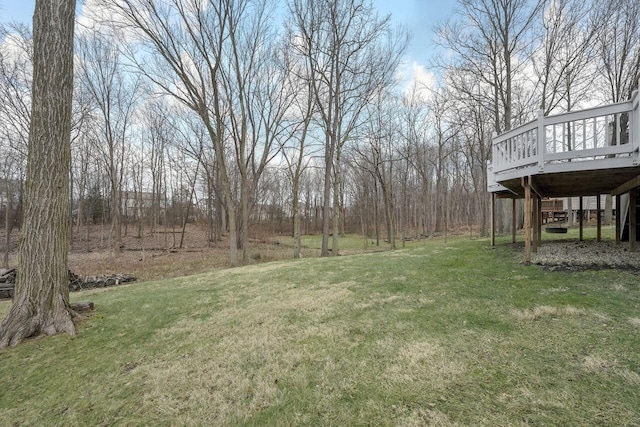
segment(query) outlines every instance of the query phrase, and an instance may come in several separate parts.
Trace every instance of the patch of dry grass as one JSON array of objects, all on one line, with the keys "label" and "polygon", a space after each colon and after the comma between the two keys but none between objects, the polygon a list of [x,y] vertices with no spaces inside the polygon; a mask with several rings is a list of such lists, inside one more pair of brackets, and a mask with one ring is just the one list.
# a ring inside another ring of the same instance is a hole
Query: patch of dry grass
[{"label": "patch of dry grass", "polygon": [[[411,388],[412,384],[429,382],[433,387],[443,389],[449,384],[458,380],[464,373],[466,369],[465,364],[457,360],[452,351],[446,349],[436,342],[423,341],[410,343],[396,350],[394,358],[395,363],[387,368],[384,377],[386,381],[399,382]],[[379,345],[387,351],[398,345],[396,341],[383,340]]]},{"label": "patch of dry grass", "polygon": [[[489,249],[484,241],[450,243],[450,250],[441,241],[406,251],[258,264],[182,278],[72,294],[72,299],[92,299],[98,308],[74,340],[64,336],[36,340],[0,353],[0,410],[7,425],[374,425],[379,426],[548,425],[638,425],[637,398],[640,392],[640,339],[636,312],[640,294],[635,275],[612,271],[560,273],[522,265],[504,248]],[[3,301],[0,312],[9,306]]]},{"label": "patch of dry grass", "polygon": [[629,318],[628,321],[630,324],[636,327],[639,327],[640,329],[640,318],[635,317],[633,318]]},{"label": "patch of dry grass", "polygon": [[590,373],[612,378],[614,381],[619,379],[631,387],[635,387],[640,386],[640,373],[634,371],[620,365],[619,361],[611,355],[592,354],[585,357],[582,364],[582,368]]},{"label": "patch of dry grass", "polygon": [[445,427],[454,427],[460,425],[460,424],[453,422],[450,417],[446,414],[434,409],[403,407],[405,408],[395,409],[395,411],[401,414],[398,420],[398,426],[409,427],[420,427],[424,426]]},{"label": "patch of dry grass", "polygon": [[[345,330],[325,321],[340,305],[350,301],[349,282],[331,285],[320,283],[311,287],[282,283],[255,283],[254,278],[276,269],[273,265],[247,267],[240,276],[251,279],[248,284],[238,284],[220,295],[221,308],[213,311],[206,304],[170,327],[162,330],[155,337],[156,345],[163,346],[178,342],[179,346],[152,361],[138,365],[132,373],[145,383],[144,404],[148,413],[160,408],[156,415],[159,419],[170,417],[183,425],[218,425],[229,419],[243,419],[248,415],[277,404],[284,394],[277,384],[286,376],[291,381],[303,381],[305,377],[297,378],[295,371],[299,365],[316,357],[310,349],[297,343],[320,338],[331,341],[341,340]],[[332,371],[331,361],[325,361],[323,370]],[[291,321],[292,317],[305,319],[303,323]],[[243,294],[239,300],[236,294]]]},{"label": "patch of dry grass", "polygon": [[577,316],[585,314],[585,310],[570,306],[557,307],[553,306],[537,306],[532,309],[528,309],[512,310],[512,314],[517,320],[524,321],[532,321],[539,320],[543,318],[558,318],[570,316]]}]

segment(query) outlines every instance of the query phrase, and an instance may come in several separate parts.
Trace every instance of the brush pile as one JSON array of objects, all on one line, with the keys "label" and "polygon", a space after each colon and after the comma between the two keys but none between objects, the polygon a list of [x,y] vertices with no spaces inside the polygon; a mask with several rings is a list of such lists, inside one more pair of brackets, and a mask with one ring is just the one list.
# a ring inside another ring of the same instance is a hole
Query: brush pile
[{"label": "brush pile", "polygon": [[[129,274],[116,274],[97,276],[78,276],[69,270],[69,290],[73,292],[88,289],[116,286],[124,283],[128,283],[136,281],[136,277]],[[0,270],[0,298],[11,298],[13,295],[16,277],[16,269]]]}]

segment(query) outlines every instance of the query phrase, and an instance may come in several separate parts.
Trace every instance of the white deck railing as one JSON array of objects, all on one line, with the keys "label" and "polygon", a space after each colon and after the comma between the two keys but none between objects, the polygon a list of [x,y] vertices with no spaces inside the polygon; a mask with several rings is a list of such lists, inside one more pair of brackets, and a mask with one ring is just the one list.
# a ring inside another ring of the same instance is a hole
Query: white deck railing
[{"label": "white deck railing", "polygon": [[[501,175],[515,176],[549,172],[549,166],[574,162],[585,162],[597,160],[624,158],[623,164],[630,166],[638,165],[638,149],[640,145],[640,113],[638,92],[635,91],[630,101],[551,116],[545,116],[540,112],[537,119],[493,138],[493,158],[489,168],[489,185],[501,182]],[[588,162],[579,165],[573,164],[571,168],[589,169]],[[561,170],[562,166],[551,168],[555,171]]]}]

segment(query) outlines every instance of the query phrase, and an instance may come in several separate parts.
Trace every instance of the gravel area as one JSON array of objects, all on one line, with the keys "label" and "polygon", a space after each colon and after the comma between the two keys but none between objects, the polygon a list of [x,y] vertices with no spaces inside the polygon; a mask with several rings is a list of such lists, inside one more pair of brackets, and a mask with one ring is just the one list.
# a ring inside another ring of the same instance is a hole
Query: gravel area
[{"label": "gravel area", "polygon": [[615,269],[640,271],[640,252],[629,252],[628,243],[624,242],[618,245],[614,242],[608,241],[604,242],[586,241],[588,242],[571,241],[567,242],[544,242],[537,253],[532,253],[532,263],[554,270],[577,270],[600,269]]}]

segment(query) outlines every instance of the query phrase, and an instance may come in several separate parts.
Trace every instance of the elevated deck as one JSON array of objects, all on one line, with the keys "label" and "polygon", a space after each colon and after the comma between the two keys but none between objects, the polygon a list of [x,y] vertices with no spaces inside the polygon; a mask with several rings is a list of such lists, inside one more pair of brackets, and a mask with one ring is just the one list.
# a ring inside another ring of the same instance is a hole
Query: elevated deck
[{"label": "elevated deck", "polygon": [[639,97],[636,91],[630,101],[552,116],[545,116],[540,113],[538,119],[493,138],[493,161],[488,165],[488,190],[498,197],[524,198],[523,178],[528,176],[541,197],[562,197],[620,193],[640,175],[640,118]]},{"label": "elevated deck", "polygon": [[[629,240],[629,251],[636,251],[636,201],[640,180],[640,101],[637,90],[629,101],[551,116],[539,114],[537,119],[493,138],[492,160],[487,169],[488,189],[492,196],[492,243],[495,244],[495,198],[525,199],[525,260],[530,261],[531,243],[535,252],[541,242],[542,222],[542,198],[579,197],[582,212],[582,196],[616,195],[616,241],[620,241],[621,226],[620,217],[628,218]],[[600,239],[600,206],[597,206],[598,239]],[[512,231],[515,242],[515,204],[514,200]],[[625,208],[621,208],[621,197],[625,193]],[[580,237],[582,241],[582,215],[580,215]]]}]

